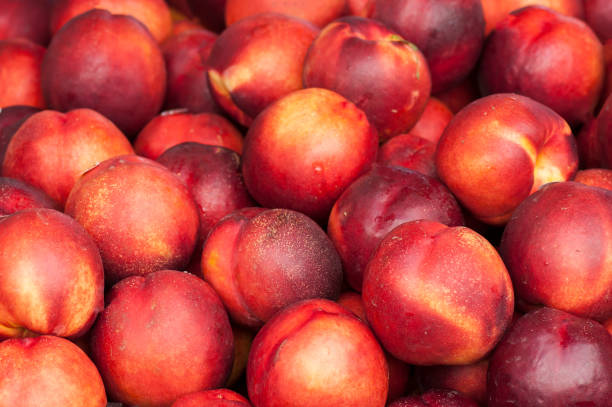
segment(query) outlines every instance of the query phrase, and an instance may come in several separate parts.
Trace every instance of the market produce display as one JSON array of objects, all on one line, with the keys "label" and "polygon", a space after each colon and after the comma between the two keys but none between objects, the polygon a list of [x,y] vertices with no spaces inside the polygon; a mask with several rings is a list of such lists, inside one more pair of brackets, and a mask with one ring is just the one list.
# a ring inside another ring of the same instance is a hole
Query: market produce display
[{"label": "market produce display", "polygon": [[0,0],[0,407],[612,407],[612,0]]}]

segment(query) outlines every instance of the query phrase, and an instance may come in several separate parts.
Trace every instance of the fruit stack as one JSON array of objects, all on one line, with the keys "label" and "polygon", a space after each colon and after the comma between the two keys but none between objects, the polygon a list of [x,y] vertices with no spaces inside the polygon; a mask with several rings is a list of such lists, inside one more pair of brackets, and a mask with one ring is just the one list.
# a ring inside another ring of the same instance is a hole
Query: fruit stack
[{"label": "fruit stack", "polygon": [[0,0],[0,407],[608,407],[612,406],[612,0]]}]

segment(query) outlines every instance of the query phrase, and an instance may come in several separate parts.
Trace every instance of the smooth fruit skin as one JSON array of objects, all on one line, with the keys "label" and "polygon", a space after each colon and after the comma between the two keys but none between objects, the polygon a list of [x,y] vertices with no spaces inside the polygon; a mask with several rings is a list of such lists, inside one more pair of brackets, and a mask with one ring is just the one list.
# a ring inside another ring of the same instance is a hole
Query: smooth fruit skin
[{"label": "smooth fruit skin", "polygon": [[51,2],[38,0],[0,0],[0,40],[19,38],[24,38],[44,46],[48,44],[50,38],[49,21],[52,6]]},{"label": "smooth fruit skin", "polygon": [[144,24],[156,41],[161,42],[169,35],[172,27],[172,23],[170,11],[168,6],[164,0],[54,0],[50,24],[53,35],[64,25],[71,19],[92,9],[101,9],[106,10],[113,14],[120,15],[128,15],[135,18]]},{"label": "smooth fruit skin", "polygon": [[493,352],[489,365],[487,386],[489,407],[579,406],[605,407],[610,405],[612,394],[612,337],[601,324],[591,320],[577,317],[562,311],[550,308],[542,308],[524,315],[516,322]]},{"label": "smooth fruit skin", "polygon": [[371,256],[382,239],[394,228],[405,222],[421,219],[433,220],[451,226],[459,226],[464,224],[461,208],[449,190],[436,179],[402,168],[378,165],[350,185],[335,203],[330,214],[327,231],[342,259],[345,280],[355,290],[361,292],[364,271]]},{"label": "smooth fruit skin", "polygon": [[283,406],[320,407],[342,406],[351,407],[381,407],[385,405],[388,385],[388,371],[383,351],[369,328],[351,312],[329,300],[313,299],[297,303],[276,314],[257,334],[252,346],[247,367],[247,384],[249,397],[254,407],[279,407]]},{"label": "smooth fruit skin", "polygon": [[503,262],[492,245],[483,237],[465,227],[450,227],[434,221],[418,220],[401,224],[386,235],[372,256],[365,271],[362,294],[369,323],[386,350],[397,358],[407,363],[422,365],[452,365],[473,363],[486,355],[497,343],[510,322],[514,306],[512,283]]},{"label": "smooth fruit skin", "polygon": [[103,307],[104,276],[100,254],[96,245],[84,228],[67,215],[55,210],[43,208],[21,210],[12,215],[0,218],[0,299],[0,339],[4,338],[45,334],[69,337],[77,337],[88,330]]},{"label": "smooth fruit skin", "polygon": [[262,210],[255,208],[245,208],[229,215],[216,224],[205,243],[202,258],[202,275],[219,293],[233,319],[241,324],[257,328],[279,311],[289,305],[310,298],[324,298],[335,299],[339,296],[342,282],[342,272],[340,259],[332,243],[320,226],[302,213],[285,209]]},{"label": "smooth fruit skin", "polygon": [[134,141],[134,150],[139,155],[155,160],[163,153],[170,148],[184,142],[193,142],[224,147],[241,154],[243,146],[243,140],[242,135],[230,121],[222,116],[211,112],[194,113],[181,110],[170,110],[162,113],[151,120],[140,132]]},{"label": "smooth fruit skin", "polygon": [[34,114],[24,122],[13,136],[7,148],[1,170],[4,175],[20,179],[41,189],[63,207],[71,190],[81,175],[101,162],[116,156],[133,154],[132,146],[123,133],[109,120],[96,111],[89,109],[76,109],[66,113],[50,110],[46,110]]},{"label": "smooth fruit skin", "polygon": [[612,317],[612,239],[609,234],[612,227],[612,192],[575,182],[560,182],[546,185],[523,202],[517,209],[505,228],[500,247],[500,252],[513,279],[516,295],[529,304],[553,307],[584,317],[603,321]]},{"label": "smooth fruit skin", "polygon": [[419,384],[425,389],[451,389],[459,392],[465,396],[472,399],[481,405],[485,405],[487,392],[486,383],[488,366],[489,360],[485,358],[474,363],[466,365],[446,366],[448,365],[428,366],[416,366],[415,373]]},{"label": "smooth fruit skin", "polygon": [[216,389],[214,390],[210,390],[188,394],[181,397],[174,402],[170,407],[252,407],[248,400],[239,394],[229,389]]},{"label": "smooth fruit skin", "polygon": [[8,145],[13,136],[23,122],[33,114],[41,111],[41,109],[25,105],[16,105],[14,106],[9,106],[5,108],[0,108],[0,168],[1,168]]},{"label": "smooth fruit skin", "polygon": [[415,44],[427,59],[432,79],[432,93],[441,92],[462,81],[474,67],[479,57],[484,41],[484,28],[485,24],[481,0],[376,0],[372,18],[381,21],[391,29],[397,32],[405,39]]},{"label": "smooth fruit skin", "polygon": [[136,405],[144,407],[169,406],[179,397],[188,393],[222,387],[229,374],[232,363],[234,341],[228,316],[217,294],[208,284],[197,277],[188,273],[170,270],[161,270],[145,276],[133,276],[125,279],[115,285],[107,296],[107,306],[98,319],[92,331],[91,344],[93,358],[104,380],[109,396],[128,405]]},{"label": "smooth fruit skin", "polygon": [[240,21],[224,30],[214,44],[206,62],[209,88],[217,104],[231,117],[245,127],[251,126],[254,118],[273,102],[292,92],[303,88],[302,73],[305,56],[309,47],[319,31],[315,26],[301,19],[275,13],[265,13],[251,16]]},{"label": "smooth fruit skin", "polygon": [[594,30],[601,40],[603,42],[612,39],[612,3],[605,0],[584,0],[585,19],[588,25]]},{"label": "smooth fruit skin", "polygon": [[581,170],[577,172],[575,177],[574,177],[573,181],[581,183],[587,185],[606,189],[612,191],[612,169],[596,168],[588,168],[590,169]]},{"label": "smooth fruit skin", "polygon": [[333,204],[345,189],[360,175],[370,169],[375,160],[378,147],[378,136],[375,129],[369,122],[364,112],[342,96],[332,91],[319,88],[310,88],[294,92],[277,101],[257,117],[247,134],[243,154],[243,173],[247,188],[255,200],[263,206],[289,208],[303,213],[320,222],[327,220]]},{"label": "smooth fruit skin", "polygon": [[78,16],[68,22],[53,38],[48,48],[42,63],[42,89],[47,106],[55,110],[64,111],[80,108],[90,108],[97,111],[115,123],[128,137],[132,137],[150,120],[158,113],[163,103],[166,89],[166,69],[162,53],[157,43],[143,24],[131,16],[114,15],[104,10],[94,9]]},{"label": "smooth fruit skin", "polygon": [[604,61],[602,44],[589,26],[581,20],[566,16],[544,7],[530,6],[513,12],[502,21],[491,34],[483,50],[478,73],[479,86],[484,95],[506,92],[513,92],[530,97],[548,106],[559,114],[572,125],[584,123],[592,114],[599,100],[604,80]]},{"label": "smooth fruit skin", "polygon": [[441,389],[428,390],[428,391],[421,395],[405,397],[397,400],[389,405],[388,407],[478,407],[478,404],[474,401],[456,391]]},{"label": "smooth fruit skin", "polygon": [[435,159],[438,175],[460,202],[478,219],[489,224],[502,225],[507,222],[515,208],[528,196],[545,183],[570,180],[578,169],[577,147],[570,128],[566,121],[551,109],[532,99],[514,94],[495,94],[480,99],[467,106],[454,116],[439,141]]},{"label": "smooth fruit skin", "polygon": [[596,128],[597,135],[596,135],[600,148],[602,167],[608,168],[612,168],[612,93],[607,98],[597,118]]},{"label": "smooth fruit skin", "polygon": [[424,111],[431,91],[431,79],[426,59],[418,48],[381,23],[375,20],[352,16],[339,19],[328,25],[321,31],[308,50],[304,63],[303,81],[305,87],[318,87],[332,90],[345,97],[366,113],[370,122],[377,128],[380,139],[384,140],[411,129]]},{"label": "smooth fruit skin", "polygon": [[240,20],[256,14],[267,13],[277,13],[298,18],[307,21],[316,26],[323,27],[345,14],[345,1],[341,0],[311,0],[307,2],[300,0],[285,0],[281,1],[273,0],[226,0],[225,17],[226,25],[229,26]]},{"label": "smooth fruit skin", "polygon": [[0,343],[0,405],[5,406],[34,407],[106,407],[107,401],[104,386],[100,375],[92,361],[76,345],[65,339],[54,336],[41,336],[34,338],[9,339]]},{"label": "smooth fruit skin", "polygon": [[66,202],[65,212],[82,224],[98,245],[103,260],[107,282],[112,284],[127,276],[140,275],[167,268],[180,269],[186,267],[198,241],[199,219],[197,207],[185,185],[169,170],[157,162],[139,156],[129,155],[116,157],[104,161],[86,173],[77,181]]},{"label": "smooth fruit skin", "polygon": [[0,87],[0,108],[15,105],[26,105],[41,108],[45,108],[41,84],[41,65],[45,52],[45,48],[40,45],[21,38],[6,40],[0,40],[0,78],[2,78],[2,87]]},{"label": "smooth fruit skin", "polygon": [[41,190],[17,179],[6,177],[0,177],[0,216],[8,215],[21,210],[32,208],[40,208],[59,209],[59,205]]}]

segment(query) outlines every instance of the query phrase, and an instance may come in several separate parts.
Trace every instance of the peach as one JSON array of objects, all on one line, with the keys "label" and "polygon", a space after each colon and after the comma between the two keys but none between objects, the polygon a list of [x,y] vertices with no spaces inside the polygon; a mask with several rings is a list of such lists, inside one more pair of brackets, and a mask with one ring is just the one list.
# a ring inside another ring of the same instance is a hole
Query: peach
[{"label": "peach", "polygon": [[294,304],[280,312],[259,331],[254,340],[247,367],[247,384],[250,400],[255,407],[264,407],[298,405],[304,407],[327,407],[335,406],[358,407],[383,407],[387,398],[388,372],[383,351],[369,328],[351,312],[328,300],[314,299]]},{"label": "peach", "polygon": [[264,13],[277,13],[302,19],[307,21],[319,27],[323,27],[345,14],[346,0],[311,0],[307,2],[299,0],[286,0],[282,1],[272,0],[227,0],[225,10],[225,22],[228,27],[238,21],[253,15]]},{"label": "peach", "polygon": [[499,250],[515,283],[516,295],[529,304],[553,307],[584,317],[603,321],[612,317],[612,241],[609,231],[612,226],[612,191],[573,182],[560,182],[546,185],[527,199],[519,206],[506,226]]},{"label": "peach", "polygon": [[354,290],[361,291],[364,271],[372,254],[385,235],[398,225],[412,220],[425,219],[432,220],[451,226],[463,225],[463,217],[459,205],[448,189],[435,179],[407,169],[397,167],[377,166],[359,178],[348,187],[334,204],[328,222],[328,233],[341,257],[345,279]]},{"label": "peach", "polygon": [[463,227],[450,227],[434,221],[418,220],[401,224],[385,236],[372,256],[365,270],[362,295],[368,320],[373,330],[387,351],[397,358],[407,363],[421,365],[446,364],[451,365],[472,363],[484,357],[498,342],[510,322],[514,306],[512,283],[502,260],[492,245],[484,238],[470,229]]},{"label": "peach", "polygon": [[186,0],[186,2],[189,7],[192,14],[196,16],[199,22],[206,28],[215,32],[221,32],[225,27],[225,18],[226,0]]},{"label": "peach", "polygon": [[256,116],[267,106],[288,93],[302,88],[302,71],[306,52],[318,33],[318,29],[304,20],[279,14],[267,13],[246,18],[226,29],[215,42],[207,60],[209,88],[216,101],[230,116],[241,124],[248,127]]},{"label": "peach", "polygon": [[530,6],[513,12],[502,21],[491,34],[483,51],[481,62],[478,71],[478,78],[481,91],[484,95],[505,92],[515,92],[532,98],[546,105],[564,117],[571,125],[585,122],[593,112],[598,102],[603,83],[604,73],[603,47],[596,35],[586,23],[574,17],[569,17],[543,7]]},{"label": "peach", "polygon": [[41,190],[17,179],[5,177],[0,177],[0,216],[8,215],[21,210],[32,208],[40,208],[59,209],[58,204]]},{"label": "peach", "polygon": [[457,391],[482,405],[486,405],[486,385],[488,366],[488,359],[484,359],[467,365],[447,366],[417,366],[416,371],[420,384],[426,389],[449,389]]},{"label": "peach", "polygon": [[7,406],[34,407],[107,407],[107,402],[104,386],[100,375],[92,361],[75,345],[65,339],[53,336],[41,336],[36,338],[26,338],[12,339],[0,342],[0,404]]},{"label": "peach", "polygon": [[598,122],[597,117],[591,117],[584,123],[576,137],[576,141],[578,152],[580,166],[583,168],[597,168],[603,166],[602,146],[598,137]]},{"label": "peach", "polygon": [[100,249],[108,282],[113,283],[130,275],[141,275],[167,268],[181,269],[187,265],[198,239],[199,217],[195,202],[182,182],[165,167],[151,160],[136,156],[120,156],[106,160],[82,176],[74,186],[66,202],[65,212],[81,223],[92,237]]},{"label": "peach", "polygon": [[574,177],[573,181],[581,183],[587,185],[606,189],[612,191],[612,170],[608,169],[598,168],[591,168],[589,169],[581,170],[577,172],[575,177]]},{"label": "peach", "polygon": [[612,93],[607,98],[597,117],[597,139],[600,147],[602,167],[608,168],[612,168]]},{"label": "peach", "polygon": [[480,0],[376,0],[372,18],[379,20],[398,33],[405,39],[415,44],[423,53],[426,58],[431,72],[432,88],[432,93],[441,92],[460,82],[465,79],[477,62],[484,42],[484,29],[485,23],[482,6]]},{"label": "peach", "polygon": [[431,80],[427,63],[422,53],[411,43],[407,41],[381,23],[374,20],[351,16],[339,19],[326,26],[316,38],[309,49],[304,62],[303,82],[305,87],[318,87],[332,90],[345,97],[366,113],[370,123],[376,127],[381,140],[385,140],[393,136],[411,129],[422,114],[430,95]]},{"label": "peach", "polygon": [[49,42],[50,37],[49,22],[51,10],[51,2],[44,0],[0,0],[0,40],[19,38],[23,38],[44,46]]},{"label": "peach", "polygon": [[155,117],[143,128],[134,141],[134,149],[137,154],[155,160],[168,149],[184,142],[194,142],[228,148],[240,154],[242,151],[243,141],[241,133],[236,129],[234,125],[222,116],[212,113],[205,112],[201,113],[190,113],[183,110],[165,112]]},{"label": "peach", "polygon": [[94,361],[99,369],[110,397],[126,404],[151,407],[169,406],[179,397],[188,393],[222,387],[231,369],[234,343],[229,319],[217,294],[206,282],[191,274],[170,270],[161,270],[142,276],[129,277],[116,284],[108,295],[106,307],[98,319],[92,331],[91,346]]},{"label": "peach", "polygon": [[[399,398],[405,394],[410,384],[412,376],[409,365],[397,359],[385,352],[385,356],[389,371],[389,384],[387,397],[387,401],[389,402]],[[368,325],[366,317],[364,304],[360,294],[348,291],[341,294],[337,302],[339,304],[351,311],[361,320]]]},{"label": "peach", "polygon": [[15,105],[26,105],[41,108],[45,106],[43,98],[41,83],[41,66],[45,50],[42,46],[24,39],[13,39],[9,40],[0,40],[0,78],[2,85],[0,88],[0,108]]},{"label": "peach", "polygon": [[77,337],[87,331],[103,307],[104,276],[100,254],[96,245],[84,228],[67,215],[52,209],[36,208],[20,211],[0,219],[0,269],[2,273],[0,279],[0,339],[45,334],[68,337]]},{"label": "peach", "polygon": [[202,275],[218,292],[231,317],[237,322],[246,326],[259,327],[280,310],[293,303],[310,298],[324,298],[335,299],[339,296],[342,282],[342,272],[340,259],[332,243],[323,230],[313,221],[301,213],[285,209],[264,209],[248,208],[230,214],[214,226],[205,243],[202,256]]},{"label": "peach", "polygon": [[161,108],[164,98],[166,86],[166,71],[163,56],[157,43],[146,28],[135,18],[123,15],[112,15],[108,11],[95,9],[78,16],[68,22],[53,38],[48,48],[42,63],[42,87],[45,100],[49,108],[64,111],[80,108],[90,108],[99,112],[111,120],[129,137],[138,132]]},{"label": "peach", "polygon": [[195,29],[171,36],[160,46],[166,62],[167,74],[167,89],[165,103],[165,109],[185,108],[192,113],[209,112],[220,113],[220,108],[216,105],[208,87],[206,72],[207,68],[203,61],[207,60],[217,35],[204,29]]},{"label": "peach", "polygon": [[411,134],[428,140],[436,144],[450,121],[454,115],[452,111],[443,103],[438,99],[431,97],[428,101],[422,114],[416,123],[409,132]]},{"label": "peach", "polygon": [[612,92],[612,39],[608,39],[604,44],[604,59],[606,68],[604,88],[602,94],[602,100],[604,101]]},{"label": "peach", "polygon": [[374,0],[346,0],[347,10],[347,14],[367,18],[371,18],[374,10]]},{"label": "peach", "polygon": [[388,407],[478,407],[478,404],[474,401],[456,391],[443,389],[432,389],[421,395],[405,397],[397,400],[389,405]]},{"label": "peach", "polygon": [[[187,187],[198,207],[200,223],[200,241],[205,240],[213,226],[225,216],[241,208],[254,206],[254,202],[247,192],[240,170],[240,157],[237,153],[226,148],[189,142],[179,144],[165,151],[157,160],[179,178]],[[198,260],[197,266],[199,270],[200,263]],[[200,254],[202,249],[196,249]]]},{"label": "peach", "polygon": [[226,387],[232,387],[237,385],[237,383],[243,384],[243,380],[247,365],[249,352],[256,332],[249,328],[236,324],[232,324],[232,329],[234,341],[233,365],[229,376],[226,382]]},{"label": "peach", "polygon": [[381,165],[401,167],[407,169],[412,170],[431,177],[437,177],[437,173],[435,165],[435,158],[436,144],[426,139],[414,135],[410,133],[404,133],[390,139],[380,146],[379,153],[377,156],[377,163]]},{"label": "peach", "polygon": [[0,173],[6,150],[7,147],[14,134],[25,120],[33,114],[42,110],[31,106],[19,105],[11,106],[4,108],[0,108]]},{"label": "peach", "polygon": [[537,5],[549,8],[565,15],[577,18],[584,19],[585,15],[583,0],[481,0],[483,8],[486,23],[485,34],[489,35],[504,18],[509,14],[514,11],[530,5]]},{"label": "peach", "polygon": [[581,406],[604,407],[609,406],[612,395],[612,338],[601,324],[551,308],[543,308],[524,315],[512,327],[492,354],[489,366],[487,386],[488,392],[487,407],[499,407],[513,405],[524,407],[549,406]]},{"label": "peach", "polygon": [[229,389],[216,389],[214,390],[208,390],[200,392],[192,393],[182,396],[175,401],[170,407],[252,407],[248,400],[239,394]]},{"label": "peach", "polygon": [[77,16],[93,9],[99,9],[106,10],[113,14],[132,16],[141,22],[158,42],[162,42],[170,33],[172,25],[171,17],[169,8],[164,0],[55,0],[51,15],[50,26],[52,34],[56,34],[58,30],[70,20]]},{"label": "peach", "polygon": [[584,7],[585,19],[587,23],[595,32],[602,41],[603,42],[612,39],[612,3],[606,0],[584,0]]},{"label": "peach", "polygon": [[475,217],[484,222],[497,225],[505,224],[515,208],[528,196],[545,183],[571,179],[577,170],[578,160],[575,141],[568,124],[556,113],[547,107],[527,97],[513,94],[497,94],[482,98],[464,108],[452,119],[438,143],[436,155],[436,165],[439,177],[457,198]]},{"label": "peach", "polygon": [[335,92],[319,88],[310,88],[291,93],[273,104],[257,117],[246,136],[243,157],[243,174],[248,190],[257,202],[266,207],[284,207],[302,212],[321,222],[326,221],[334,203],[344,190],[359,176],[370,169],[375,160],[378,147],[378,135],[364,113],[352,103]]},{"label": "peach", "polygon": [[130,142],[112,122],[92,109],[77,109],[66,113],[49,110],[36,113],[23,123],[12,138],[7,148],[2,167],[3,175],[20,179],[41,189],[63,207],[70,191],[80,176],[85,172],[108,158],[134,153]]},{"label": "peach", "polygon": [[438,99],[451,110],[452,113],[455,114],[470,103],[481,97],[474,71],[472,71],[468,77],[456,85],[453,86],[444,91],[438,92],[433,96]]}]

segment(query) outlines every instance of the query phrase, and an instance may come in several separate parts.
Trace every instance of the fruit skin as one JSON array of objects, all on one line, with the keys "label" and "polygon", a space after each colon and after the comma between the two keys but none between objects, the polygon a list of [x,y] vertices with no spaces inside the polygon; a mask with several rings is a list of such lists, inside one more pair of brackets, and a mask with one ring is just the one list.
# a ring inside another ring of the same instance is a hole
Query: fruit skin
[{"label": "fruit skin", "polygon": [[285,0],[280,2],[275,0],[226,0],[225,20],[228,27],[238,21],[253,15],[264,13],[277,13],[301,19],[321,28],[344,15],[346,5],[344,0],[311,0],[307,2],[299,0]]},{"label": "fruit skin", "polygon": [[16,105],[14,106],[9,106],[5,108],[0,108],[0,170],[2,165],[7,147],[14,134],[25,120],[33,114],[39,112],[41,109],[25,105]]},{"label": "fruit skin", "polygon": [[134,149],[138,155],[155,160],[168,149],[184,142],[193,142],[224,147],[241,154],[243,146],[243,139],[241,134],[229,120],[217,114],[207,112],[197,113],[192,113],[182,110],[170,110],[162,113],[151,120],[140,132],[134,141]]},{"label": "fruit skin", "polygon": [[545,183],[570,180],[578,169],[577,147],[569,125],[556,113],[547,107],[527,97],[514,94],[495,94],[480,99],[463,108],[451,121],[439,141],[435,159],[438,175],[460,202],[465,207],[479,220],[494,225],[502,225],[507,222],[515,208],[528,196]]},{"label": "fruit skin", "polygon": [[164,0],[54,0],[50,23],[52,34],[55,35],[60,28],[73,18],[90,10],[95,9],[101,9],[106,10],[115,15],[127,15],[133,17],[142,23],[148,30],[157,42],[161,42],[170,34],[172,26],[171,14],[167,4]]},{"label": "fruit skin", "polygon": [[41,189],[63,207],[71,190],[81,175],[104,160],[121,155],[133,154],[133,150],[128,138],[109,120],[92,109],[76,109],[66,113],[50,110],[35,113],[24,122],[13,136],[7,148],[1,170],[4,175],[20,179]]},{"label": "fruit skin", "polygon": [[200,227],[200,240],[205,240],[213,226],[225,216],[241,208],[255,206],[254,202],[247,192],[240,170],[240,157],[236,152],[223,147],[190,142],[185,142],[170,148],[157,158],[157,162],[171,170],[187,187],[199,209]]},{"label": "fruit skin", "polygon": [[112,284],[127,276],[140,275],[167,268],[182,269],[186,266],[193,252],[198,239],[199,221],[197,206],[183,183],[163,165],[142,157],[130,155],[115,157],[104,161],[81,177],[74,186],[66,202],[65,212],[82,224],[98,245],[103,259],[107,282]]},{"label": "fruit skin", "polygon": [[100,375],[92,361],[76,345],[65,339],[54,336],[40,336],[33,338],[22,338],[10,339],[0,342],[0,405],[7,406],[34,407],[105,407],[107,403],[104,386]]},{"label": "fruit skin", "polygon": [[200,23],[206,28],[215,32],[221,32],[225,27],[225,19],[224,19],[226,4],[227,0],[185,0],[190,10],[197,18]]},{"label": "fruit skin", "polygon": [[362,295],[369,323],[386,350],[397,358],[407,363],[421,365],[451,365],[472,363],[484,357],[497,343],[510,322],[514,306],[512,283],[503,262],[492,245],[476,232],[464,227],[449,227],[440,223],[426,220],[418,220],[401,224],[386,235],[372,256],[365,271]]},{"label": "fruit skin", "polygon": [[216,389],[193,393],[182,396],[173,403],[170,407],[252,407],[248,400],[239,394],[229,389]]},{"label": "fruit skin", "polygon": [[41,65],[45,52],[45,48],[40,45],[21,38],[0,40],[0,76],[2,79],[2,87],[0,87],[0,108],[15,105],[26,105],[41,108],[45,108],[41,85]]},{"label": "fruit skin", "polygon": [[217,104],[231,117],[245,127],[250,126],[254,118],[273,102],[293,91],[303,88],[302,73],[306,52],[319,31],[315,26],[301,19],[274,13],[265,13],[248,17],[224,30],[214,44],[206,62],[209,88]]},{"label": "fruit skin", "polygon": [[341,294],[342,272],[340,259],[332,243],[322,229],[312,220],[299,212],[283,209],[244,208],[227,216],[214,226],[205,243],[202,256],[202,275],[218,292],[232,318],[240,324],[258,328],[280,310],[293,303],[310,298],[324,298],[335,299]]},{"label": "fruit skin", "polygon": [[17,179],[6,177],[0,177],[0,216],[8,215],[21,210],[32,208],[46,208],[59,210],[59,205],[41,190]]},{"label": "fruit skin", "polygon": [[483,8],[486,23],[485,34],[488,36],[499,23],[509,14],[514,11],[530,5],[537,5],[549,8],[565,15],[585,20],[585,14],[584,3],[589,0],[481,0]]},{"label": "fruit skin", "polygon": [[[515,92],[532,98],[548,106],[559,114],[572,125],[583,123],[591,116],[599,100],[604,78],[604,61],[602,44],[589,26],[581,20],[566,16],[544,7],[530,6],[513,12],[502,21],[491,34],[483,50],[482,57],[478,71],[478,79],[481,92],[485,95],[506,92]],[[568,64],[568,59],[574,63]]]},{"label": "fruit skin", "polygon": [[602,167],[608,168],[612,168],[612,93],[607,98],[597,117],[597,140],[600,147]]},{"label": "fruit skin", "polygon": [[612,227],[612,191],[573,182],[560,182],[545,185],[522,203],[516,210],[505,228],[500,247],[500,253],[513,279],[516,295],[529,304],[553,307],[584,317],[603,321],[612,317],[612,242],[609,231]]},{"label": "fruit skin", "polygon": [[579,182],[586,185],[607,189],[612,191],[612,169],[594,168],[589,169],[581,170],[577,172],[573,180],[575,182]]},{"label": "fruit skin", "polygon": [[277,101],[256,118],[245,138],[242,169],[247,189],[258,203],[266,207],[283,207],[299,211],[322,223],[326,221],[334,203],[341,194],[357,177],[369,170],[375,160],[378,147],[378,137],[375,129],[368,121],[365,114],[352,103],[335,92],[319,88],[310,88],[294,92]]},{"label": "fruit skin", "polygon": [[605,0],[584,0],[585,19],[587,23],[595,32],[601,40],[603,42],[612,39],[612,3]]},{"label": "fruit skin", "polygon": [[338,19],[326,26],[319,34],[310,47],[304,62],[303,81],[305,87],[319,87],[332,90],[345,97],[366,113],[369,122],[377,128],[380,139],[384,140],[411,129],[415,125],[425,108],[431,92],[431,78],[425,57],[415,45],[407,41],[378,21],[352,16]]},{"label": "fruit skin", "polygon": [[477,403],[456,391],[443,389],[432,389],[419,396],[410,396],[399,399],[389,405],[388,407],[478,407]]},{"label": "fruit skin", "polygon": [[333,206],[328,223],[328,233],[340,255],[342,261],[345,280],[354,290],[361,292],[364,271],[370,258],[381,240],[394,228],[405,222],[421,219],[433,220],[451,226],[459,226],[464,224],[461,208],[449,190],[436,179],[402,168],[378,165],[352,183],[343,193]]},{"label": "fruit skin", "polygon": [[0,219],[0,324],[0,339],[45,334],[68,337],[78,337],[90,328],[99,312],[103,309],[104,273],[98,248],[82,226],[68,216],[53,209],[35,208],[20,211]]},{"label": "fruit skin", "polygon": [[479,57],[484,41],[484,28],[485,24],[481,0],[376,0],[372,18],[381,21],[391,29],[397,32],[405,39],[415,44],[427,59],[432,79],[432,93],[441,92],[462,81],[474,67]]},{"label": "fruit skin", "polygon": [[295,405],[306,407],[348,406],[364,406],[381,407],[385,405],[388,385],[388,371],[383,351],[369,328],[353,314],[341,306],[328,300],[312,299],[293,304],[277,314],[258,332],[252,345],[247,368],[247,384],[249,397],[254,407],[269,407]]},{"label": "fruit skin", "polygon": [[486,385],[488,365],[489,361],[485,358],[474,363],[467,365],[445,366],[446,365],[432,366],[419,366],[415,368],[415,373],[421,386],[425,389],[452,389],[482,405],[486,404],[487,389]]},{"label": "fruit skin", "polygon": [[217,294],[208,284],[197,277],[188,273],[170,270],[162,270],[143,276],[132,276],[121,281],[112,288],[106,299],[107,305],[94,326],[91,339],[92,356],[104,380],[109,396],[123,403],[145,407],[169,406],[181,395],[223,386],[231,369],[234,343],[229,319]]},{"label": "fruit skin", "polygon": [[51,2],[38,0],[0,0],[0,40],[19,38],[23,38],[44,46],[48,43],[50,38],[49,23],[49,19],[52,7]]},{"label": "fruit skin", "polygon": [[78,16],[68,22],[53,38],[48,48],[42,63],[42,87],[45,100],[50,108],[61,111],[65,111],[83,107],[95,110],[111,120],[129,137],[135,135],[160,109],[164,99],[166,87],[166,71],[163,56],[157,43],[145,27],[137,20],[130,16],[112,15],[108,11],[95,9]]},{"label": "fruit skin", "polygon": [[601,324],[594,321],[574,316],[562,311],[550,308],[542,308],[524,315],[516,322],[496,348],[491,357],[488,374],[488,406],[495,407],[519,405],[523,407],[542,406],[585,406],[600,407],[609,406],[612,395],[612,337]]},{"label": "fruit skin", "polygon": [[221,109],[216,104],[208,87],[205,61],[207,60],[213,45],[218,36],[214,33],[204,29],[196,28],[172,35],[161,44],[161,48],[166,63],[167,75],[167,91],[164,105],[166,109],[186,108],[189,112],[194,113],[206,112],[221,113]]}]

